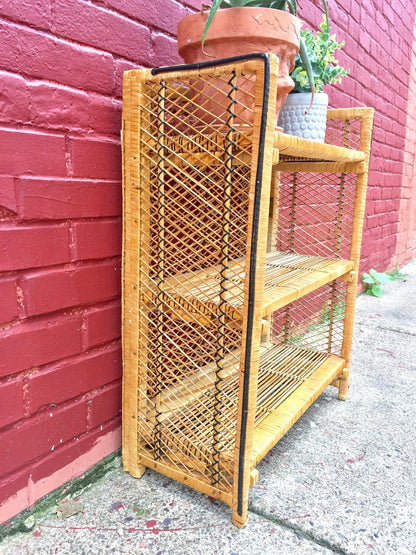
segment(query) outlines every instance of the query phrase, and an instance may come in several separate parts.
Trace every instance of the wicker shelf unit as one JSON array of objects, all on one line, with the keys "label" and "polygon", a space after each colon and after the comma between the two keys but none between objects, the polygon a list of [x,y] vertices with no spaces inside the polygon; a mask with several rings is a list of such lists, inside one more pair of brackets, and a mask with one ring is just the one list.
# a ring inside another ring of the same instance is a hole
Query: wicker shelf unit
[{"label": "wicker shelf unit", "polygon": [[123,237],[123,468],[139,478],[147,466],[226,503],[232,508],[232,521],[239,526],[246,524],[249,487],[257,480],[256,466],[329,384],[338,386],[340,400],[347,396],[352,331],[373,116],[371,108],[329,110],[327,143],[321,144],[286,135],[275,130],[275,103],[278,61],[273,55],[252,55],[241,58],[193,66],[128,71],[124,75],[123,120],[124,231]]}]

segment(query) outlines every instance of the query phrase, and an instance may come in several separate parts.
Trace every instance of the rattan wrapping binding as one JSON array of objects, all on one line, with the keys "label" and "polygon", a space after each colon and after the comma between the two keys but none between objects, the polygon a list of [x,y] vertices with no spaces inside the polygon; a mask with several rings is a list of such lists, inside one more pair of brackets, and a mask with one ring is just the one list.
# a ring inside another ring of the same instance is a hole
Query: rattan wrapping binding
[{"label": "rattan wrapping binding", "polygon": [[274,56],[252,55],[219,63],[125,72],[124,80],[123,113],[123,168],[124,200],[123,259],[123,463],[126,470],[139,477],[147,466],[231,505],[235,525],[245,525],[249,487],[256,479],[255,466],[331,381],[339,386],[340,398],[346,397],[355,295],[372,124],[371,109],[330,110],[327,144],[313,143],[274,131],[277,60]]}]

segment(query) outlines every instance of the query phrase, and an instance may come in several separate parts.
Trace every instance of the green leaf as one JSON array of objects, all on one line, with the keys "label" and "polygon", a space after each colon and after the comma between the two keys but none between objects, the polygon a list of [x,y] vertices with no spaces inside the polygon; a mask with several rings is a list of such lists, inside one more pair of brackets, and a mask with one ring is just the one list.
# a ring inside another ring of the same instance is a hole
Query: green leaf
[{"label": "green leaf", "polygon": [[371,294],[377,297],[379,297],[383,296],[383,292],[380,285],[373,285],[375,286],[371,287]]},{"label": "green leaf", "polygon": [[375,281],[373,277],[367,273],[363,273],[362,280],[365,283],[371,284],[375,284]]},{"label": "green leaf", "polygon": [[202,39],[202,45],[205,45],[204,44],[208,30],[215,15],[222,1],[223,0],[213,0],[213,3],[208,16],[203,32]]},{"label": "green leaf", "polygon": [[286,3],[288,7],[290,13],[296,16],[297,14],[297,0],[287,0]]},{"label": "green leaf", "polygon": [[[238,7],[253,6],[257,6],[261,3],[257,0],[228,0],[227,5],[228,3],[230,7]],[[224,6],[219,6],[222,7]]]},{"label": "green leaf", "polygon": [[310,86],[311,91],[314,93],[315,91],[315,82],[311,65],[306,47],[302,37],[300,39],[300,44],[299,55],[304,65]]},{"label": "green leaf", "polygon": [[393,281],[393,279],[391,276],[384,273],[380,273],[373,269],[371,269],[370,272],[370,274],[374,277],[377,282],[382,283],[387,283]]},{"label": "green leaf", "polygon": [[295,68],[291,75],[295,83],[294,92],[311,92],[311,81],[305,84],[300,78],[301,73],[295,73],[298,68],[307,71],[305,60],[309,60],[312,69],[313,79],[316,92],[322,92],[324,85],[340,82],[342,76],[348,75],[349,71],[339,66],[334,54],[339,49],[344,45],[344,41],[340,43],[337,42],[334,34],[330,35],[329,19],[327,13],[327,7],[326,0],[323,0],[325,11],[321,27],[322,31],[314,33],[309,29],[305,29],[301,31],[301,35],[304,45],[304,50],[301,45],[300,55],[295,60]]}]

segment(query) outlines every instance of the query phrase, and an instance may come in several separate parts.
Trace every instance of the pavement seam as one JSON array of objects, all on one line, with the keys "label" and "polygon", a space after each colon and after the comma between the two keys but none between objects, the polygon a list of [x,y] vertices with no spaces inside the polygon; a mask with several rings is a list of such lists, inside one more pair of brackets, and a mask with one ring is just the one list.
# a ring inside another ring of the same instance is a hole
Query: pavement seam
[{"label": "pavement seam", "polygon": [[376,326],[376,329],[381,329],[405,335],[416,336],[416,332],[406,331],[407,330],[402,330],[395,328],[386,327],[382,326]]},{"label": "pavement seam", "polygon": [[295,524],[283,521],[274,516],[253,507],[254,506],[249,506],[249,511],[263,518],[284,529],[291,531],[309,541],[327,549],[339,555],[351,555],[351,553],[343,549],[316,535],[310,533]]}]

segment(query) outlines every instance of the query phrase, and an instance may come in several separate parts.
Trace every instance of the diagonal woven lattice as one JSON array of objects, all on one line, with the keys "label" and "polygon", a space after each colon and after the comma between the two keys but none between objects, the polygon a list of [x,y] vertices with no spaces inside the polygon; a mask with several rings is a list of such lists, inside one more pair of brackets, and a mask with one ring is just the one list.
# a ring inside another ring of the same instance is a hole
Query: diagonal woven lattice
[{"label": "diagonal woven lattice", "polygon": [[141,124],[140,165],[141,250],[139,257],[144,278],[139,309],[143,332],[139,348],[148,353],[144,371],[139,382],[140,429],[139,446],[146,454],[183,472],[198,473],[211,484],[227,492],[231,487],[231,469],[237,422],[237,399],[235,383],[240,358],[242,308],[244,303],[248,215],[250,184],[255,167],[252,163],[252,144],[247,138],[254,124],[253,111],[256,82],[254,74],[238,75],[235,71],[225,75],[206,76],[197,80],[158,80],[145,82],[140,113]]},{"label": "diagonal woven lattice", "polygon": [[281,172],[279,207],[279,223],[276,241],[278,250],[283,251],[295,252],[300,254],[330,258],[349,258],[351,246],[351,236],[353,223],[355,192],[355,183],[354,176],[350,174],[328,173],[293,173]]}]

